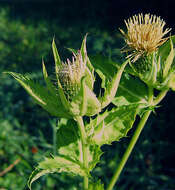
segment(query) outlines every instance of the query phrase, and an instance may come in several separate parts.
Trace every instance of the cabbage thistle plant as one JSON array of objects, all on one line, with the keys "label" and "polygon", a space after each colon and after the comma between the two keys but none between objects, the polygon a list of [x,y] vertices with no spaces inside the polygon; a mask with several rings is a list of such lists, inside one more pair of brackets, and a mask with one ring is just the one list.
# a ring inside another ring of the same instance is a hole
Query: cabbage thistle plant
[{"label": "cabbage thistle plant", "polygon": [[[75,176],[80,176],[84,179],[83,186],[78,187],[78,189],[89,190],[104,190],[104,185],[100,180],[94,181],[91,172],[100,161],[100,157],[102,154],[101,146],[117,141],[126,136],[128,132],[132,127],[135,121],[136,117],[140,117],[140,121],[130,142],[111,180],[106,189],[112,190],[118,179],[120,174],[126,163],[149,116],[170,89],[175,90],[175,65],[173,61],[175,53],[173,45],[174,36],[166,37],[171,29],[164,29],[165,23],[160,17],[148,14],[141,14],[130,17],[125,23],[128,31],[120,30],[124,37],[126,45],[121,52],[127,53],[124,63],[116,63],[111,60],[101,56],[88,57],[86,47],[86,35],[79,50],[68,49],[72,52],[72,59],[68,59],[64,63],[60,58],[54,40],[52,46],[55,64],[55,81],[48,74],[44,62],[42,64],[43,75],[45,82],[45,86],[40,85],[38,82],[34,81],[27,75],[23,75],[12,72],[6,72],[14,77],[33,98],[35,102],[52,115],[59,118],[57,129],[57,150],[55,154],[50,157],[46,157],[45,160],[41,161],[31,175],[28,184],[30,189],[33,182],[45,174],[65,172]],[[101,78],[101,83],[97,85],[99,94],[95,94],[94,89],[94,84],[97,78]]]}]

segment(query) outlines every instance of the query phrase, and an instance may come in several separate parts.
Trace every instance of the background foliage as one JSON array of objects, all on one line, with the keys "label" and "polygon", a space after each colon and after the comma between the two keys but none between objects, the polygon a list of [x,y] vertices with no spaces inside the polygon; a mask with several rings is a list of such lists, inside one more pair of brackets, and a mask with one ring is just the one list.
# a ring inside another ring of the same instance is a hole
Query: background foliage
[{"label": "background foliage", "polygon": [[[129,10],[125,8],[129,5],[128,1],[117,2],[120,8],[117,7],[116,2],[100,1],[100,8],[98,0],[85,2],[75,1],[45,1],[43,2],[25,2],[15,1],[12,3],[1,3],[0,16],[0,71],[9,70],[24,73],[28,72],[37,73],[31,77],[41,79],[41,59],[44,58],[47,67],[53,73],[53,59],[51,49],[51,42],[54,35],[60,53],[64,59],[69,55],[65,48],[69,47],[77,49],[80,45],[83,37],[88,31],[89,34],[87,43],[89,55],[102,54],[117,59],[119,50],[122,46],[122,40],[117,30],[118,27],[122,27],[124,18],[141,11],[147,12],[148,11],[162,16],[165,20],[169,16],[168,25],[173,28],[173,13],[169,10],[169,15],[162,7],[170,6],[172,1],[168,1],[166,5],[159,4],[155,10],[155,2],[151,3],[143,3],[141,8],[135,0]],[[56,119],[51,117],[39,107],[33,103],[31,99],[26,93],[13,79],[1,74],[0,81],[0,173],[17,159],[22,159],[14,168],[4,175],[0,177],[0,189],[16,190],[27,189],[26,183],[30,174],[37,162],[43,159],[44,156],[54,151],[53,139],[54,140],[54,126]],[[132,190],[136,189],[151,190],[175,190],[175,165],[174,161],[175,153],[174,125],[175,121],[174,112],[175,104],[173,100],[175,98],[174,94],[170,92],[159,108],[156,110],[156,114],[151,116],[120,179],[118,189],[121,190]],[[93,175],[99,177],[107,184],[123,153],[133,133],[134,129],[129,134],[127,138],[121,140],[120,143],[113,143],[112,146],[103,146],[102,148],[106,153],[102,156],[101,163],[93,170]],[[54,189],[65,190],[73,190],[80,189],[81,185],[81,179],[77,178],[73,178],[64,174],[54,175],[56,174],[40,178],[42,179],[34,184],[33,188],[37,190],[49,190]]]}]

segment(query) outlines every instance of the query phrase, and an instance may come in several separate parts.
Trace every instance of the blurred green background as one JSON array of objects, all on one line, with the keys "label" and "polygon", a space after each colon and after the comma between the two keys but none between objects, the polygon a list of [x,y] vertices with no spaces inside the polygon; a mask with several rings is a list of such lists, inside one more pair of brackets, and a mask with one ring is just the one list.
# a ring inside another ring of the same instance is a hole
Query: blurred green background
[{"label": "blurred green background", "polygon": [[[134,14],[149,12],[163,17],[167,22],[168,27],[174,27],[175,15],[173,9],[173,1],[167,0],[166,3],[162,1],[157,1],[145,0],[141,2],[137,0],[130,1],[128,0],[94,0],[84,1],[76,0],[72,1],[68,0],[25,0],[0,0],[0,73],[7,70],[25,73],[32,73],[31,76],[39,81],[42,77],[41,70],[41,61],[43,57],[46,65],[50,72],[54,72],[51,45],[54,36],[56,40],[56,43],[63,60],[67,57],[71,56],[66,49],[68,47],[78,49],[85,34],[89,33],[87,42],[88,54],[91,55],[98,53],[117,59],[117,52],[123,45],[123,41],[118,31],[119,27],[124,27],[123,20]],[[53,152],[53,126],[56,122],[56,118],[54,118],[37,106],[22,88],[11,78],[1,73],[0,78],[0,186],[0,190],[24,190],[28,189],[26,184],[29,176],[36,165],[46,155]],[[169,92],[167,96],[156,111],[156,114],[152,114],[127,164],[125,169],[120,178],[117,190],[175,190],[175,110],[175,93]],[[114,143],[110,146],[101,147],[105,153],[101,158],[101,162],[93,172],[93,175],[99,178],[107,185],[133,133],[134,129],[129,132],[128,138],[123,139],[118,143]],[[42,178],[33,185],[33,190],[75,190],[80,189],[82,181],[79,177],[71,177],[65,174],[53,174]],[[19,163],[5,174],[1,173],[19,158],[21,159]],[[171,33],[174,34],[174,28]]]}]

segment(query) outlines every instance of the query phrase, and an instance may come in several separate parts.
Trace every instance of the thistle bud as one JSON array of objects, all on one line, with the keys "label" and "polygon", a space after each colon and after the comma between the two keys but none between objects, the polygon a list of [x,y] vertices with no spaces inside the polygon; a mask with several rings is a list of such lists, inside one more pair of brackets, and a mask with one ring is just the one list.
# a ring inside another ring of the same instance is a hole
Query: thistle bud
[{"label": "thistle bud", "polygon": [[83,61],[82,56],[80,51],[79,50],[76,56],[75,53],[73,57],[71,62],[68,58],[67,61],[68,62],[63,63],[62,61],[62,65],[61,67],[58,71],[58,76],[61,84],[63,88],[64,92],[66,95],[68,100],[70,101],[73,97],[77,95],[78,91],[80,90],[81,80],[85,73],[86,63],[87,62]]},{"label": "thistle bud", "polygon": [[86,35],[83,41],[81,47],[78,51],[70,49],[73,54],[72,60],[71,62],[68,58],[66,62],[61,62],[55,43],[53,42],[52,46],[55,62],[55,68],[58,86],[58,90],[61,101],[64,107],[67,111],[70,114],[74,117],[75,116],[82,116],[86,115],[89,116],[94,115],[100,112],[101,110],[101,105],[99,101],[93,91],[94,79],[94,70],[87,55],[86,46]]}]

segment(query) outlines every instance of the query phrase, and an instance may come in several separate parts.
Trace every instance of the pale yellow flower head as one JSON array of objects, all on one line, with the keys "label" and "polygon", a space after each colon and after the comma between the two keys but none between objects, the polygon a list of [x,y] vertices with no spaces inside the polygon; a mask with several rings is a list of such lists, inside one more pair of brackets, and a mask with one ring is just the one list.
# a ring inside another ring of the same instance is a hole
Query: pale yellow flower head
[{"label": "pale yellow flower head", "polygon": [[127,21],[125,19],[126,28],[127,26],[127,30],[126,34],[123,30],[120,29],[121,33],[125,36],[125,41],[128,47],[123,49],[126,52],[131,52],[131,54],[127,57],[131,57],[133,62],[135,62],[138,58],[144,54],[149,54],[157,50],[159,46],[161,46],[168,38],[169,37],[164,37],[171,29],[168,28],[164,29],[164,27],[166,23],[161,18],[154,15],[148,14],[142,15],[144,14],[139,14],[129,18]]}]

